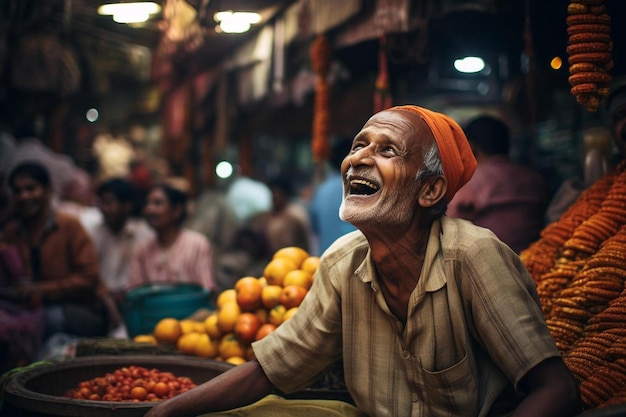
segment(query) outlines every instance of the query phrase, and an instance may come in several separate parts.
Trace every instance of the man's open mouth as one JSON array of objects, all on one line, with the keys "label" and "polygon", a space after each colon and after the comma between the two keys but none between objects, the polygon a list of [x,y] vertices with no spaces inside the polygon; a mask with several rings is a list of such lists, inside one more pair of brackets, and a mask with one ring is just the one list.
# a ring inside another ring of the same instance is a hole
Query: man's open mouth
[{"label": "man's open mouth", "polygon": [[376,184],[370,181],[362,179],[353,179],[349,181],[350,187],[350,194],[357,195],[371,195],[375,193],[379,190],[379,186]]}]

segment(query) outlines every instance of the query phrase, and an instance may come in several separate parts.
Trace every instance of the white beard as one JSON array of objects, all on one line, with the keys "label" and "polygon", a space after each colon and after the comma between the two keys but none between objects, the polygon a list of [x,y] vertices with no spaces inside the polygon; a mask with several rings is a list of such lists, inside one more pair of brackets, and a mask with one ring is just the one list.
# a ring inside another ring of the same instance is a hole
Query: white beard
[{"label": "white beard", "polygon": [[341,219],[352,224],[356,227],[361,229],[365,224],[369,227],[374,226],[386,227],[395,229],[408,227],[412,220],[416,209],[416,202],[417,190],[414,188],[404,191],[393,191],[389,194],[385,195],[380,195],[378,199],[372,204],[367,205],[356,202],[346,202],[345,195],[339,209],[339,215]]}]

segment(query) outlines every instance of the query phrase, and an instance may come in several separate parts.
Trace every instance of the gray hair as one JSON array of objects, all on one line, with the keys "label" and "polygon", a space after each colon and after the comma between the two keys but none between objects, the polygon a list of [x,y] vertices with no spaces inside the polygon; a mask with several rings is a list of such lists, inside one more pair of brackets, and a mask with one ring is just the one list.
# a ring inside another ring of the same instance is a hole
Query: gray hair
[{"label": "gray hair", "polygon": [[444,176],[443,168],[441,158],[436,143],[433,142],[430,146],[426,151],[424,156],[423,167],[418,170],[415,177],[415,181],[420,181],[430,177],[437,176]]},{"label": "gray hair", "polygon": [[[422,182],[429,178],[441,176],[445,178],[441,157],[437,145],[433,142],[426,151],[424,156],[423,167],[418,170],[415,177],[415,182]],[[438,203],[428,209],[428,211],[434,221],[444,215],[447,209],[448,203],[444,197]]]}]

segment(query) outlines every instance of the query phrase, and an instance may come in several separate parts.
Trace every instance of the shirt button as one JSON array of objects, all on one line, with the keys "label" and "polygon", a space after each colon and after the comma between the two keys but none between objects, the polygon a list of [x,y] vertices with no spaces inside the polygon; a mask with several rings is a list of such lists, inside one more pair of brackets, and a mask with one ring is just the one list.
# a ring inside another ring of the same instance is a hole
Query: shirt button
[{"label": "shirt button", "polygon": [[409,359],[411,356],[410,352],[408,351],[403,351],[403,356],[405,359]]},{"label": "shirt button", "polygon": [[418,395],[416,393],[412,393],[411,396],[412,403],[413,402],[417,402],[418,400]]}]

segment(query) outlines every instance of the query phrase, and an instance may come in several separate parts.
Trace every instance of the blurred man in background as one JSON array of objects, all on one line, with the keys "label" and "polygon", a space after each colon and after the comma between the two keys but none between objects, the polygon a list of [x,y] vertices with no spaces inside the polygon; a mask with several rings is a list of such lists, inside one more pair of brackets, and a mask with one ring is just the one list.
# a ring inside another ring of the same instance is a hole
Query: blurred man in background
[{"label": "blurred man in background", "polygon": [[509,129],[501,120],[485,115],[471,120],[464,129],[478,164],[475,174],[464,187],[459,190],[449,205],[447,214],[452,217],[457,217],[472,221],[476,225],[490,229],[503,241],[518,253],[539,238],[539,234],[544,226],[543,220],[549,195],[547,185],[540,173],[531,167],[513,162],[509,159],[510,135]]}]

